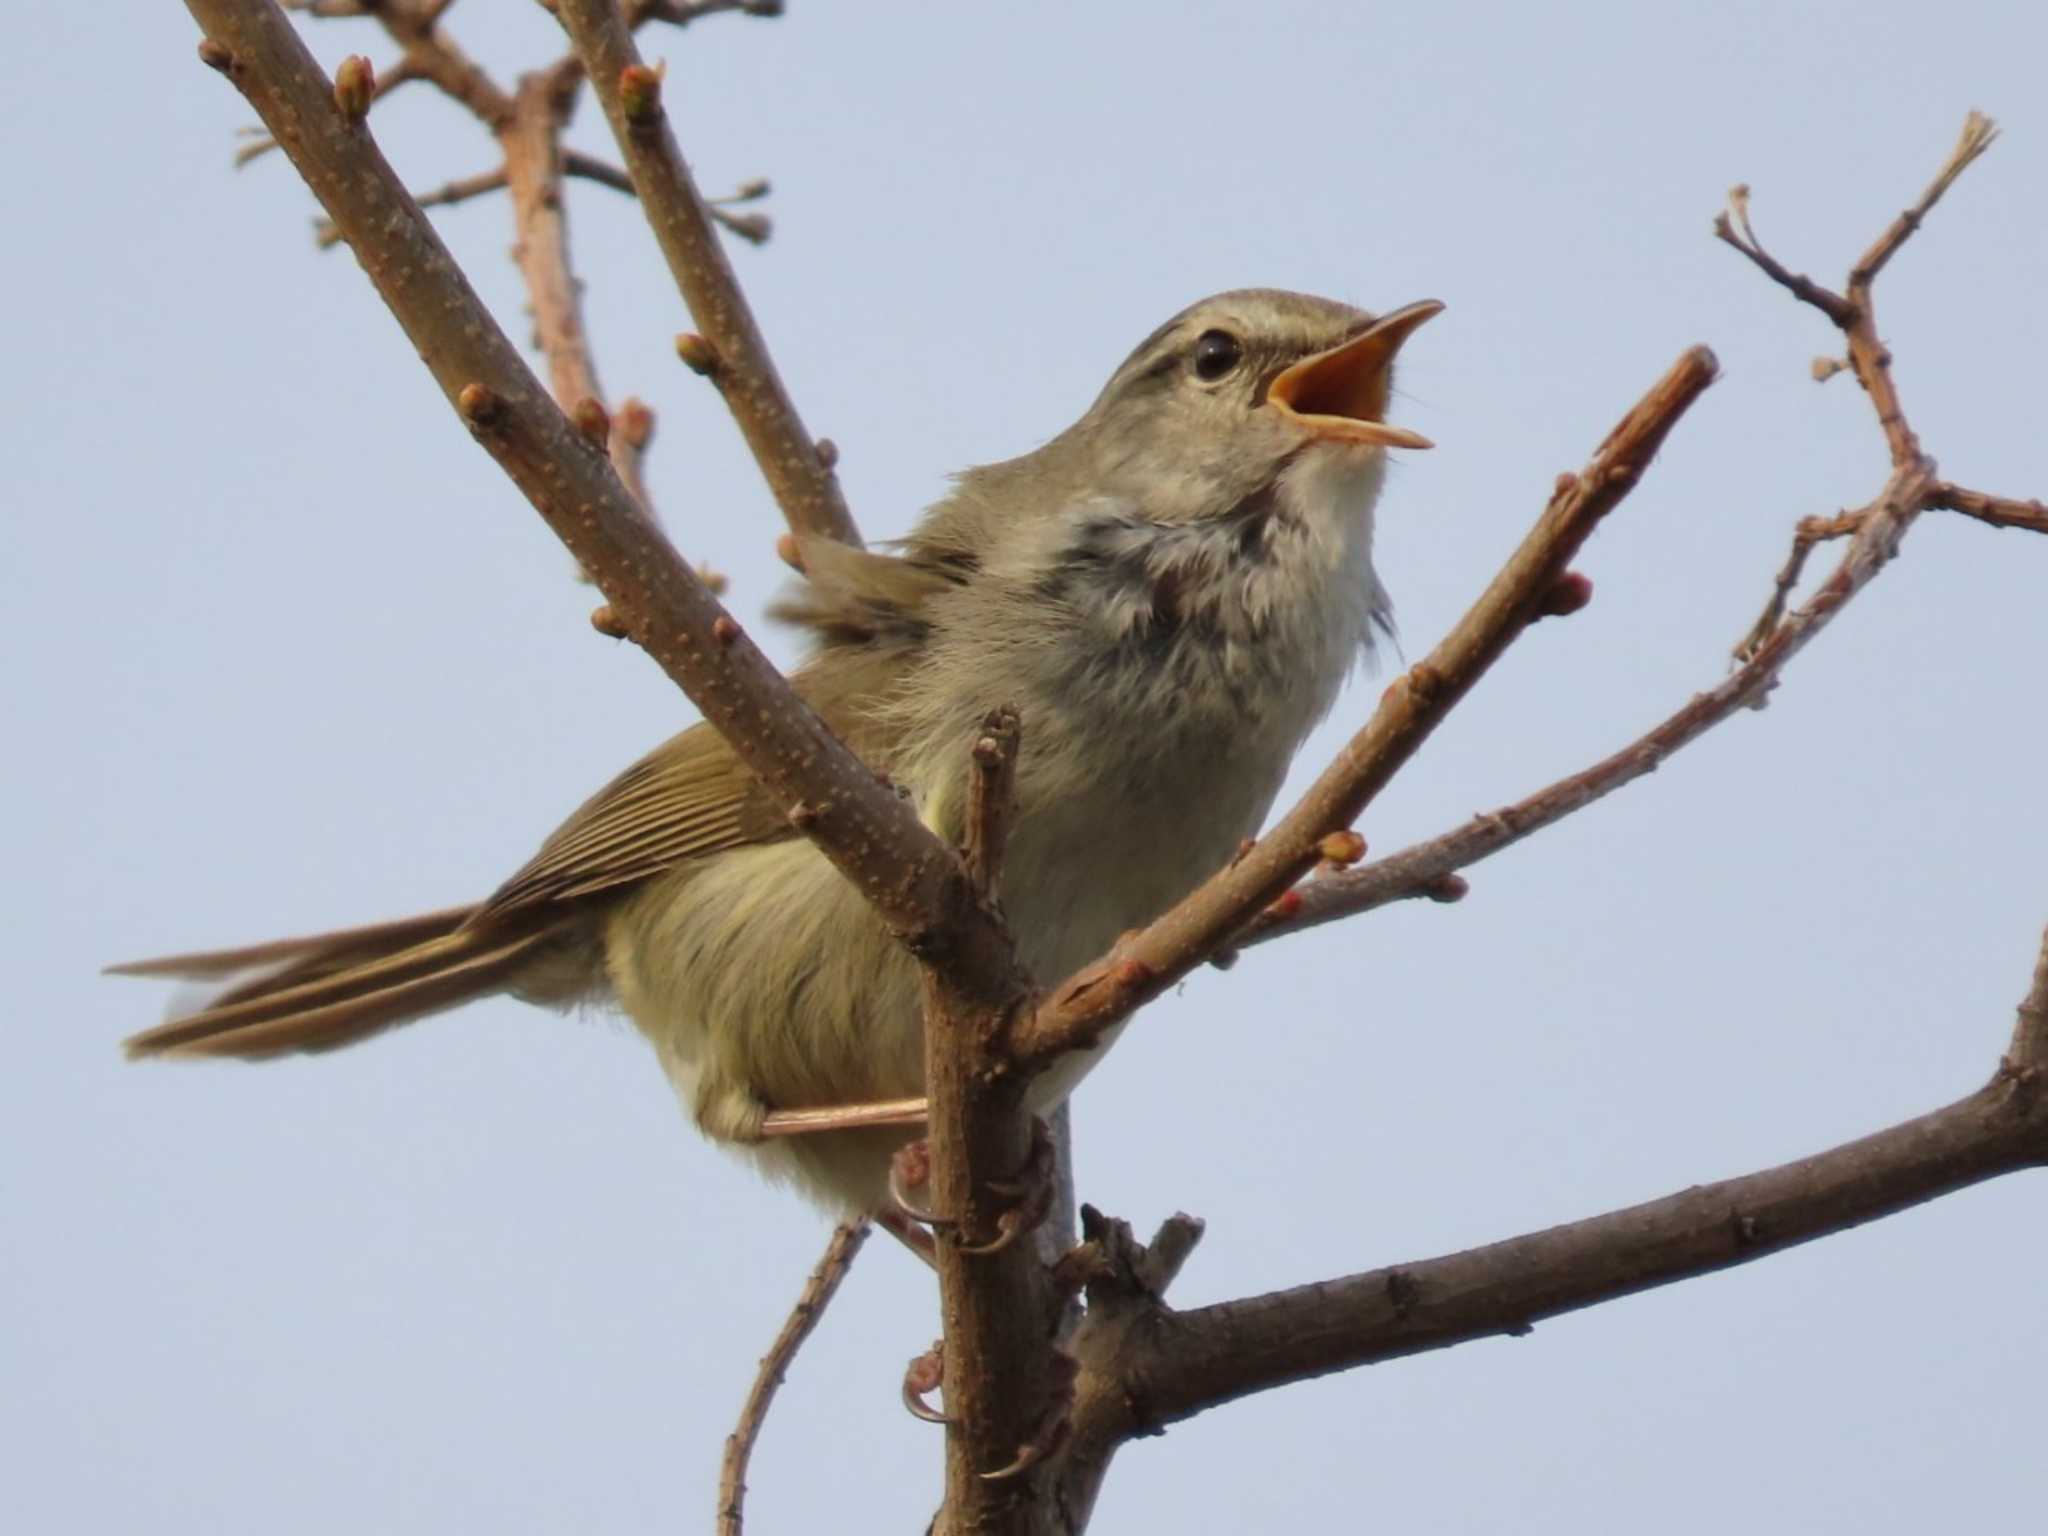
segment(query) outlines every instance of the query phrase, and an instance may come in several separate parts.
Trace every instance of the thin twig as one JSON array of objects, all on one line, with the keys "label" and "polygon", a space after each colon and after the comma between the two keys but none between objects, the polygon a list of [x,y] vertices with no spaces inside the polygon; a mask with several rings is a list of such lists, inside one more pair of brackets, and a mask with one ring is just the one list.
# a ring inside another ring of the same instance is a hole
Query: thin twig
[{"label": "thin twig", "polygon": [[719,1536],[741,1536],[748,1463],[772,1403],[798,1351],[818,1324],[872,1229],[865,1220],[838,1225],[761,1365],[743,1404],[736,1428],[727,1439],[721,1463],[716,1526]]},{"label": "thin twig", "polygon": [[2048,534],[2048,504],[2037,499],[2024,501],[1994,496],[1943,481],[1934,488],[1931,503],[1933,507],[1953,511],[1994,527],[2019,529]]},{"label": "thin twig", "polygon": [[[791,529],[858,545],[858,532],[836,480],[805,427],[777,371],[660,105],[660,75],[642,64],[629,29],[614,0],[559,0],[559,13],[605,109],[648,220],[702,339],[709,344],[709,376],[717,384]],[[622,85],[632,85],[630,113]]]},{"label": "thin twig", "polygon": [[2037,1078],[2048,1066],[2048,931],[2044,931],[2043,940],[2028,992],[2018,1007],[2014,1032],[2005,1057],[2005,1069],[2017,1078]]},{"label": "thin twig", "polygon": [[[456,204],[503,189],[507,184],[507,173],[502,165],[496,169],[446,183],[430,191],[414,195],[414,203],[422,209]],[[315,221],[317,246],[324,249],[341,243],[342,235],[330,219],[322,218]]]},{"label": "thin twig", "polygon": [[969,877],[983,897],[992,897],[997,890],[1014,813],[1013,795],[1020,735],[1020,719],[1014,707],[1004,706],[988,712],[971,750],[970,787],[963,854]]},{"label": "thin twig", "polygon": [[1044,1004],[1015,1030],[1011,1044],[1017,1061],[1037,1064],[1086,1045],[1226,944],[1251,918],[1317,864],[1327,834],[1349,826],[1476,681],[1540,613],[1577,549],[1637,483],[1666,434],[1715,377],[1717,365],[1710,350],[1689,349],[1607,436],[1583,473],[1562,475],[1543,514],[1477,602],[1428,657],[1391,684],[1374,714],[1288,815],[1263,839],[1154,923],[1053,990]]},{"label": "thin twig", "polygon": [[514,207],[516,235],[512,253],[523,277],[532,308],[536,341],[547,362],[551,390],[564,411],[574,412],[584,400],[604,403],[583,320],[579,283],[571,266],[567,221],[561,191],[558,141],[573,102],[572,85],[558,68],[524,75],[518,84],[511,115],[500,125],[499,136],[505,155],[504,168]]},{"label": "thin twig", "polygon": [[1791,594],[1796,588],[1809,555],[1818,543],[1853,535],[1862,524],[1863,513],[1846,511],[1834,517],[1806,517],[1796,525],[1792,545],[1786,562],[1774,580],[1773,591],[1758,619],[1733,650],[1733,657],[1739,664],[1751,658],[1782,621]]}]

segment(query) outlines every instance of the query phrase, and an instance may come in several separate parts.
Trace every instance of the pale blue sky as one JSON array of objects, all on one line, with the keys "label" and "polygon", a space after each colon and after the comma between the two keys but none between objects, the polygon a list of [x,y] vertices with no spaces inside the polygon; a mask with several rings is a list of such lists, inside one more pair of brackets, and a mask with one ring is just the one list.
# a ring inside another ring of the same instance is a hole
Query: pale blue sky
[{"label": "pale blue sky", "polygon": [[[457,425],[345,253],[312,250],[311,201],[281,159],[227,169],[244,106],[194,59],[190,19],[166,6],[32,8],[0,62],[0,120],[16,150],[3,348],[10,490],[0,540],[13,702],[0,852],[13,876],[14,1058],[0,1081],[0,1460],[20,1530],[704,1530],[720,1445],[751,1371],[825,1235],[818,1217],[697,1142],[645,1049],[622,1026],[483,1005],[336,1058],[263,1067],[127,1067],[116,1048],[164,999],[94,974],[109,959],[350,923],[480,895],[597,783],[688,716],[644,658],[592,635],[564,553]],[[1535,632],[1489,678],[1363,825],[1385,852],[1602,755],[1720,673],[1801,516],[1864,500],[1882,478],[1882,447],[1855,386],[1806,376],[1830,334],[1707,236],[1726,187],[1751,182],[1758,228],[1792,266],[1832,279],[1935,169],[1972,105],[2008,130],[1884,279],[1880,304],[1908,408],[1948,474],[1995,491],[2048,496],[2039,371],[2048,145],[2036,8],[2007,4],[849,6],[800,0],[775,24],[728,18],[647,39],[705,186],[771,176],[777,241],[736,258],[790,382],[873,537],[901,532],[952,468],[1029,449],[1075,416],[1133,342],[1194,296],[1243,283],[1299,287],[1379,308],[1431,296],[1450,306],[1405,355],[1401,418],[1442,445],[1404,460],[1382,505],[1382,569],[1413,652],[1431,643],[1611,422],[1687,343],[1714,345],[1726,372],[1585,559],[1594,606]],[[2040,780],[2048,541],[1935,518],[1775,697],[1626,793],[1477,872],[1465,904],[1392,909],[1200,976],[1140,1021],[1077,1101],[1083,1196],[1143,1227],[1182,1207],[1212,1224],[1177,1296],[1195,1303],[1480,1243],[1810,1152],[1965,1093],[1991,1070],[2048,912]],[[1482,1343],[1262,1397],[1130,1448],[1109,1485],[1100,1530],[1264,1530],[1912,1532],[1994,1523],[2037,1505],[2048,1241],[2038,1175],[1989,1187],[1765,1263]],[[937,1491],[936,1435],[895,1404],[900,1368],[936,1330],[929,1279],[877,1243],[795,1372],[755,1463],[754,1529],[918,1530]],[[603,381],[662,410],[649,475],[677,542],[730,573],[743,616],[772,595],[774,516],[715,398],[672,359],[680,307],[629,203],[580,185],[569,201]],[[415,87],[378,109],[378,135],[421,187],[484,167],[491,146],[459,111]],[[439,221],[509,325],[521,327],[505,202],[479,200]],[[536,6],[468,0],[451,14],[463,42],[504,75],[543,54],[551,24]],[[391,50],[363,27],[314,28],[322,57]],[[1307,754],[1327,753],[1375,697],[1363,682]]]}]

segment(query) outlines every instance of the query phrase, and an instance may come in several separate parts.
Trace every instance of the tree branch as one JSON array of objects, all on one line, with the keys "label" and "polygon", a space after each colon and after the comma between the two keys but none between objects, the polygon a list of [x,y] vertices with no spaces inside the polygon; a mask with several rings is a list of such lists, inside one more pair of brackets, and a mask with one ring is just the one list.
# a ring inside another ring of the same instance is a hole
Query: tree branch
[{"label": "tree branch", "polygon": [[[2008,1065],[1985,1088],[1945,1108],[1811,1158],[1474,1250],[1176,1314],[1161,1309],[1153,1328],[1116,1358],[1085,1358],[1074,1432],[1079,1446],[1151,1431],[1229,1400],[1302,1379],[1498,1334],[1519,1335],[1543,1319],[1767,1256],[2000,1175],[2048,1163],[2048,1102],[2038,1065],[2017,1071]],[[2048,1003],[2048,953],[2029,1000]],[[2036,1038],[2042,1014],[2021,1031]]]},{"label": "tree branch", "polygon": [[1943,481],[1933,488],[1931,506],[1956,512],[1994,527],[2019,529],[2048,534],[2048,505],[2037,499],[2025,501],[1993,496]]},{"label": "tree branch", "polygon": [[[1774,583],[1773,598],[1736,653],[1742,664],[1719,685],[1696,697],[1622,750],[1517,802],[1385,859],[1298,886],[1284,905],[1262,912],[1237,942],[1243,947],[1416,895],[1458,894],[1453,875],[1655,770],[1666,758],[1743,708],[1760,703],[1776,686],[1783,669],[1896,554],[1907,531],[1923,510],[1941,506],[1998,526],[2048,531],[2048,506],[1992,497],[1939,480],[1906,422],[1890,380],[1890,355],[1877,341],[1872,280],[1951,183],[1997,136],[1994,124],[1972,112],[1955,150],[1923,195],[1863,256],[1851,276],[1852,305],[1804,277],[1790,274],[1761,247],[1748,220],[1748,188],[1737,187],[1730,212],[1716,217],[1715,233],[1797,297],[1826,314],[1850,335],[1850,365],[1868,393],[1894,455],[1894,471],[1875,501],[1831,518],[1804,518],[1797,527],[1792,555]],[[1846,536],[1850,541],[1839,564],[1805,604],[1784,617],[1785,602],[1815,542]],[[1911,457],[1899,460],[1901,444],[1911,448]]]},{"label": "tree branch", "polygon": [[726,400],[791,530],[859,544],[859,536],[836,480],[805,427],[782,382],[674,138],[660,102],[660,75],[643,64],[615,0],[559,0],[558,10],[611,123],[647,219],[703,340],[708,343],[708,374]]},{"label": "tree branch", "polygon": [[272,0],[187,0],[207,36],[201,54],[241,89],[327,210],[450,402],[604,592],[628,632],[685,691],[814,842],[852,879],[896,933],[928,962],[972,980],[1014,975],[1007,938],[975,900],[960,861],[921,825],[912,807],[882,784],[822,725],[664,539],[643,519],[603,452],[582,436],[540,388],[369,137],[365,123],[339,110],[329,83]]},{"label": "tree branch", "polygon": [[815,1329],[872,1230],[865,1220],[836,1226],[821,1259],[810,1274],[790,1314],[763,1359],[743,1405],[736,1429],[727,1439],[720,1472],[716,1526],[717,1536],[741,1536],[746,1488],[745,1478],[752,1452],[777,1393],[798,1351]]},{"label": "tree branch", "polygon": [[1012,1033],[1011,1049],[1019,1063],[1039,1066],[1068,1050],[1090,1046],[1102,1033],[1199,964],[1317,863],[1326,834],[1348,827],[1507,646],[1543,613],[1570,560],[1593,529],[1633,488],[1668,431],[1714,379],[1717,365],[1711,351],[1699,346],[1686,352],[1605,439],[1582,474],[1561,474],[1548,505],[1520,546],[1463,619],[1427,657],[1390,685],[1374,714],[1285,818],[1254,847],[1113,953],[1068,979]]}]

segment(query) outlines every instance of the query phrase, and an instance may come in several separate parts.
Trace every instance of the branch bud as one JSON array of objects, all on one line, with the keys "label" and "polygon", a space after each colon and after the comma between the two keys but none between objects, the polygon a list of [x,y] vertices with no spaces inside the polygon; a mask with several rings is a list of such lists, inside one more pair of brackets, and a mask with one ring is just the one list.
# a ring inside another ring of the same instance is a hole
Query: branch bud
[{"label": "branch bud", "polygon": [[369,58],[359,55],[350,55],[342,60],[336,71],[333,90],[335,103],[344,117],[352,123],[360,123],[366,118],[375,94],[374,69]]},{"label": "branch bud", "polygon": [[1363,859],[1367,850],[1366,840],[1355,830],[1346,829],[1328,833],[1318,843],[1318,852],[1325,863],[1339,869],[1351,867]]},{"label": "branch bud", "polygon": [[833,470],[839,461],[840,453],[838,446],[834,440],[824,437],[816,439],[815,448],[820,465],[828,471]]},{"label": "branch bud", "polygon": [[623,622],[609,603],[598,607],[590,615],[590,623],[597,632],[615,640],[629,639],[629,634]]},{"label": "branch bud", "polygon": [[619,95],[621,111],[628,122],[638,124],[652,121],[660,113],[660,93],[665,66],[652,68],[642,64],[634,64],[622,69],[619,79]]},{"label": "branch bud", "polygon": [[651,440],[656,422],[655,414],[649,406],[636,396],[629,396],[621,404],[617,423],[620,436],[627,445],[637,450],[645,448]]},{"label": "branch bud", "polygon": [[574,425],[585,439],[601,449],[608,444],[611,427],[610,417],[602,403],[594,397],[587,396],[577,401],[571,414]]},{"label": "branch bud", "polygon": [[723,647],[729,647],[741,636],[741,628],[730,616],[722,613],[713,620],[712,633],[714,641]]},{"label": "branch bud", "polygon": [[233,62],[232,54],[225,45],[209,37],[201,40],[197,50],[200,61],[208,67],[222,73],[226,73],[231,69]]},{"label": "branch bud", "polygon": [[1543,597],[1538,608],[1538,617],[1564,617],[1585,608],[1592,599],[1593,585],[1588,577],[1577,571],[1567,571],[1560,575]]},{"label": "branch bud", "polygon": [[707,589],[713,596],[723,596],[730,587],[729,579],[725,574],[714,569],[707,563],[700,563],[697,569],[697,573]]},{"label": "branch bud", "polygon": [[480,383],[473,382],[464,386],[457,396],[457,409],[465,420],[474,427],[486,425],[497,416],[502,406],[500,398],[486,386]]},{"label": "branch bud", "polygon": [[708,339],[695,332],[682,332],[675,337],[675,347],[680,360],[699,376],[711,377],[718,371],[720,361],[717,350]]},{"label": "branch bud", "polygon": [[777,536],[775,545],[776,555],[790,568],[800,573],[804,572],[800,543],[792,532],[785,532]]}]

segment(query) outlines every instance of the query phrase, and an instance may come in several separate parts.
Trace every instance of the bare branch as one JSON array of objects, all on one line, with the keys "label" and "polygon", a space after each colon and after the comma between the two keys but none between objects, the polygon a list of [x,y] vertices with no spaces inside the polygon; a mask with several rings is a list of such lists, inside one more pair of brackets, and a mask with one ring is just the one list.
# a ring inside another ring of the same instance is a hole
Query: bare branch
[{"label": "bare branch", "polygon": [[2048,505],[2037,499],[2025,501],[1993,496],[1944,481],[1933,488],[1931,506],[1954,511],[1994,527],[2019,529],[2048,534]]},{"label": "bare branch", "polygon": [[[469,177],[451,181],[434,190],[413,196],[416,206],[423,208],[452,205],[506,188],[507,171],[502,165],[496,169]],[[323,218],[315,220],[316,244],[323,249],[342,243],[341,233],[331,220]]]},{"label": "bare branch", "polygon": [[513,252],[532,303],[536,341],[547,361],[551,389],[558,404],[572,412],[582,400],[604,401],[584,327],[579,284],[570,264],[567,222],[563,205],[558,143],[573,101],[574,80],[558,68],[524,75],[515,93],[512,114],[499,126],[505,173],[515,209],[516,237]]},{"label": "bare branch", "polygon": [[1006,706],[990,711],[984,718],[982,731],[973,744],[964,854],[967,871],[977,890],[987,897],[996,891],[1014,812],[1013,794],[1021,725],[1016,709]]},{"label": "bare branch", "polygon": [[1478,1249],[1178,1314],[1161,1314],[1143,1354],[1115,1362],[1119,1379],[1144,1383],[1142,1410],[1130,1391],[1087,1390],[1088,1358],[1074,1432],[1081,1445],[1153,1430],[1234,1398],[1305,1378],[1494,1335],[1524,1333],[1538,1321],[1640,1291],[1751,1261],[2001,1175],[2048,1162],[2048,1100],[2036,1075],[2023,1079],[2007,1072],[1979,1092],[1934,1113],[1798,1162]]},{"label": "bare branch", "polygon": [[1319,861],[1324,837],[1349,826],[1507,646],[1541,614],[1569,561],[1592,530],[1632,490],[1670,428],[1716,377],[1713,354],[1701,346],[1687,352],[1608,435],[1583,473],[1561,475],[1547,507],[1524,541],[1463,619],[1428,656],[1389,686],[1376,712],[1287,816],[1264,839],[1138,935],[1057,987],[1034,1015],[1020,1021],[1010,1043],[1017,1060],[1030,1065],[1091,1044],[1101,1033],[1199,964]]},{"label": "bare branch", "polygon": [[2029,991],[2018,1007],[2015,1029],[2005,1060],[2005,1067],[2020,1081],[2037,1084],[2042,1071],[2048,1070],[2048,931],[2044,931],[2043,940]]},{"label": "bare branch", "polygon": [[735,1431],[728,1437],[721,1462],[716,1527],[719,1536],[741,1536],[748,1463],[770,1407],[798,1351],[817,1325],[872,1230],[866,1221],[838,1225],[768,1352],[747,1395]]},{"label": "bare branch", "polygon": [[[1996,525],[2048,531],[2048,507],[1993,497],[1938,480],[1906,422],[1890,382],[1889,355],[1877,342],[1870,280],[1954,179],[1992,140],[1996,129],[1973,112],[1956,151],[1921,198],[1866,254],[1850,284],[1856,303],[1840,315],[1829,304],[1843,302],[1828,290],[1786,273],[1763,252],[1748,221],[1746,187],[1732,197],[1734,224],[1726,213],[1716,221],[1716,232],[1778,282],[1844,325],[1850,341],[1850,365],[1865,386],[1894,455],[1894,471],[1878,498],[1865,507],[1799,523],[1790,559],[1777,577],[1773,598],[1736,653],[1742,664],[1722,684],[1692,700],[1622,750],[1503,809],[1481,816],[1460,828],[1353,871],[1326,876],[1289,891],[1286,903],[1267,909],[1236,942],[1245,946],[1412,896],[1442,893],[1456,871],[1494,854],[1652,771],[1670,755],[1746,706],[1762,702],[1787,664],[1893,558],[1913,520],[1930,507],[1948,508]],[[1814,543],[1847,535],[1851,543],[1836,568],[1808,602],[1786,618],[1784,607]]]},{"label": "bare branch", "polygon": [[913,807],[889,790],[825,728],[637,508],[602,450],[592,446],[548,399],[368,136],[367,125],[342,117],[328,82],[284,17],[269,0],[187,0],[207,36],[205,55],[243,91],[343,233],[384,300],[462,418],[598,583],[623,626],[692,699],[811,839],[857,884],[890,927],[928,961],[956,975],[966,991],[1017,985],[1008,939],[974,897],[959,860],[920,823]]},{"label": "bare branch", "polygon": [[558,10],[611,123],[651,227],[699,331],[708,342],[716,365],[708,373],[723,395],[791,529],[858,545],[859,537],[836,480],[802,422],[778,374],[660,106],[660,75],[643,64],[614,0],[559,0]]}]

